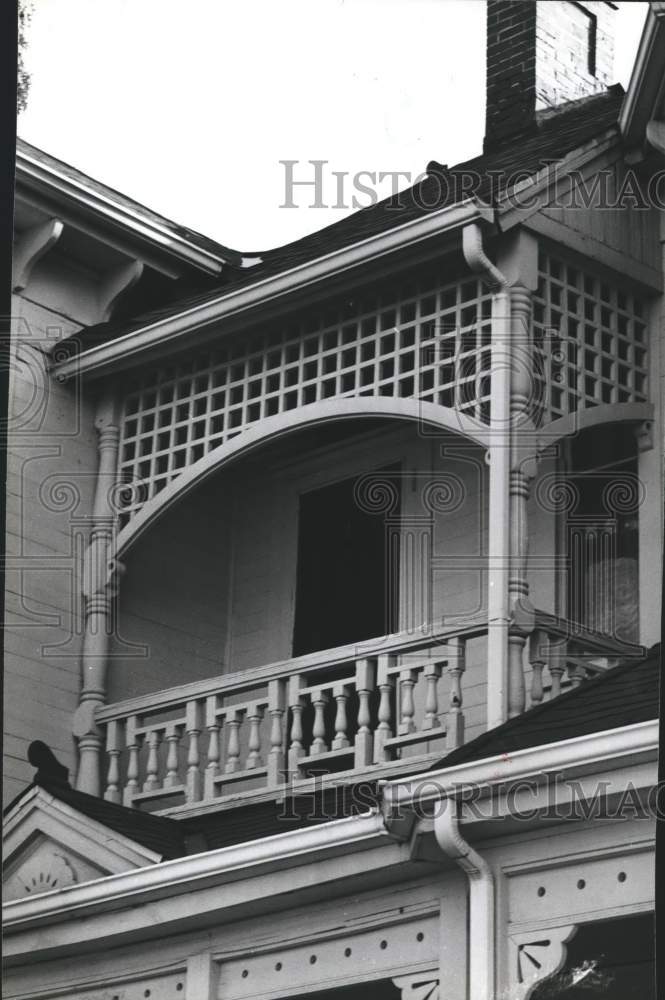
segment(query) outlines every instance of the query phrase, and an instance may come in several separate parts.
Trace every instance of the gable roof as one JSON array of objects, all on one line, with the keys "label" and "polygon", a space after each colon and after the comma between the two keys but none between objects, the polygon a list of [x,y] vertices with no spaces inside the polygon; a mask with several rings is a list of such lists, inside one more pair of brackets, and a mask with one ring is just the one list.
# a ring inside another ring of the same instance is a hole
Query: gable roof
[{"label": "gable roof", "polygon": [[535,747],[657,719],[659,715],[660,644],[652,648],[646,658],[638,662],[631,661],[611,669],[550,701],[544,702],[499,726],[486,732],[455,750],[434,764],[431,769],[438,770]]},{"label": "gable roof", "polygon": [[4,811],[4,816],[13,811],[17,804],[36,787],[42,788],[54,797],[90,819],[143,846],[161,856],[162,860],[180,857],[186,853],[183,828],[178,822],[167,817],[158,816],[135,809],[126,807],[71,788],[68,784],[58,781],[50,781],[45,778],[34,782],[10,803]]},{"label": "gable roof", "polygon": [[493,207],[515,184],[539,173],[543,168],[559,161],[595,138],[611,130],[619,137],[617,121],[623,98],[623,89],[617,84],[603,93],[569,103],[561,108],[544,113],[523,133],[504,145],[450,168],[432,161],[423,180],[408,189],[361,210],[329,226],[282,247],[248,256],[260,257],[261,263],[245,270],[227,271],[217,290],[201,293],[122,322],[108,322],[90,327],[64,340],[72,357],[82,350],[112,341],[119,336],[172,317],[185,310],[211,302],[222,293],[253,284],[400,226],[433,212],[471,201]]}]

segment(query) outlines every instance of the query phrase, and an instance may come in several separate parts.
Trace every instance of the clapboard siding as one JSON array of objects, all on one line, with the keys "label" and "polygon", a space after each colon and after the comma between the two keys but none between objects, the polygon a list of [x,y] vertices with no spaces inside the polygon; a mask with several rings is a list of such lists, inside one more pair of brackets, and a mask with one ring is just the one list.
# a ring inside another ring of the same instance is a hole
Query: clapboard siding
[{"label": "clapboard siding", "polygon": [[[586,179],[588,196],[591,200],[589,208],[583,207],[585,203],[579,194],[573,201],[560,192],[557,201],[541,210],[543,215],[642,263],[656,269],[660,269],[659,224],[659,211],[654,207],[636,207],[649,192],[643,182],[631,181],[635,175],[635,168],[627,165],[622,159],[603,167],[598,176],[602,182],[602,187],[593,188],[598,179],[593,175]],[[663,192],[659,189],[658,195],[662,200]]]},{"label": "clapboard siding", "polygon": [[9,414],[6,541],[5,687],[4,802],[20,791],[31,779],[33,771],[25,758],[32,739],[43,739],[72,772],[75,766],[75,751],[71,720],[79,699],[81,634],[80,551],[74,541],[88,532],[84,521],[90,514],[97,460],[91,403],[79,398],[75,388],[56,383],[47,373],[48,354],[58,340],[78,329],[68,318],[18,296],[13,301],[13,332]]}]

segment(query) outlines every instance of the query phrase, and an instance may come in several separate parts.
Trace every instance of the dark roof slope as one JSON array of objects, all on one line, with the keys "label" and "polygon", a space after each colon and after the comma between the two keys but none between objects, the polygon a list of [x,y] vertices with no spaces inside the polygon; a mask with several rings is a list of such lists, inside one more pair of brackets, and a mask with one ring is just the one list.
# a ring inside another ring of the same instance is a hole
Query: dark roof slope
[{"label": "dark roof slope", "polygon": [[261,264],[226,275],[217,290],[203,293],[123,322],[111,322],[90,327],[71,338],[71,353],[101,343],[173,315],[185,309],[211,301],[225,291],[248,285],[396,227],[433,211],[448,207],[472,196],[490,206],[517,181],[522,182],[613,127],[618,129],[617,122],[624,91],[617,85],[604,93],[570,103],[561,110],[545,114],[523,134],[509,144],[450,168],[434,163],[429,164],[427,176],[411,188],[361,210],[329,226],[280,248],[253,255],[261,257]]},{"label": "dark roof slope", "polygon": [[441,769],[566,740],[594,733],[657,719],[659,715],[660,644],[652,648],[646,658],[636,663],[632,661],[616,667],[552,700],[541,704],[497,727],[486,732],[452,752],[433,765],[432,769]]},{"label": "dark roof slope", "polygon": [[302,795],[252,804],[195,817],[184,818],[180,822],[188,836],[202,836],[209,850],[255,840],[339,819],[358,815],[378,804],[378,787],[376,782],[368,781],[314,790],[311,795]]}]

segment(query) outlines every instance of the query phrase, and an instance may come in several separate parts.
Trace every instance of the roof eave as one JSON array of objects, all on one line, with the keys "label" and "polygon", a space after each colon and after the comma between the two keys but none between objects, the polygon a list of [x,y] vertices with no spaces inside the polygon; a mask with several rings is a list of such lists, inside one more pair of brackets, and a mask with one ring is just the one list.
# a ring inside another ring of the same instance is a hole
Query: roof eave
[{"label": "roof eave", "polygon": [[646,128],[663,86],[663,78],[662,67],[665,62],[665,2],[658,0],[650,4],[630,81],[619,116],[619,124],[622,135],[628,146],[642,145],[645,137]]},{"label": "roof eave", "polygon": [[109,342],[82,351],[74,358],[63,361],[53,366],[53,374],[62,381],[77,375],[90,374],[97,377],[138,361],[148,352],[168,344],[171,349],[175,341],[185,342],[188,336],[214,322],[244,313],[281,298],[293,291],[338,276],[398,250],[414,246],[434,236],[451,232],[475,221],[493,224],[494,210],[474,199],[468,199],[391,229],[238,289],[223,292],[218,296],[120,336]]},{"label": "roof eave", "polygon": [[167,225],[161,225],[137,211],[132,211],[129,206],[104,195],[58,170],[55,163],[44,163],[19,147],[16,153],[16,185],[35,189],[61,202],[70,203],[79,210],[98,219],[100,224],[124,230],[130,239],[149,242],[158,252],[180,259],[189,265],[212,275],[219,275],[227,262],[227,258],[197,245]]}]

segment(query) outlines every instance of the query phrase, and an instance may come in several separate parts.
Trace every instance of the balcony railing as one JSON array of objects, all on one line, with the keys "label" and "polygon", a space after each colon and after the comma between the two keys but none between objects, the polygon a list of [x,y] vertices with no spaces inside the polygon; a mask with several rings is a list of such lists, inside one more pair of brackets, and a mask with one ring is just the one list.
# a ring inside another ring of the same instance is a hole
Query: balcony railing
[{"label": "balcony railing", "polygon": [[[198,806],[237,796],[263,795],[322,773],[360,777],[381,772],[415,768],[460,746],[465,740],[464,684],[467,644],[486,635],[487,625],[484,619],[425,635],[399,635],[308,655],[254,669],[194,682],[104,707],[96,718],[106,733],[107,774],[104,798],[125,805],[159,811]],[[622,655],[636,655],[636,649],[592,633],[571,634],[565,622],[539,612],[526,654],[531,672],[530,705],[536,704],[614,665]]]}]

